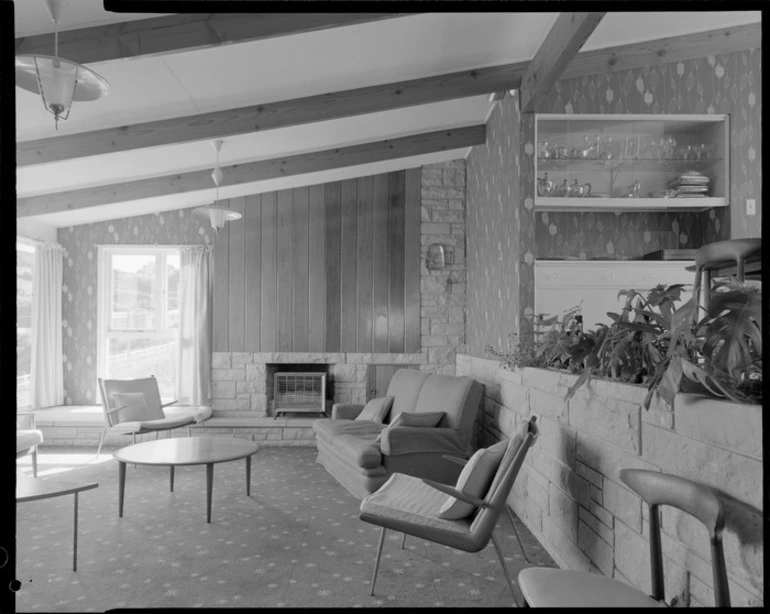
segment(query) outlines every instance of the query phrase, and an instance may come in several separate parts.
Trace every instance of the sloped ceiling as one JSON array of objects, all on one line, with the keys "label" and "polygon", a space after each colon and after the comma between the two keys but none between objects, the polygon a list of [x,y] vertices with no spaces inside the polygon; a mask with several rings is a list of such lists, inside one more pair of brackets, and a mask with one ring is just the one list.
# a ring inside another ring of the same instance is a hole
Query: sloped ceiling
[{"label": "sloped ceiling", "polygon": [[[286,100],[533,59],[558,13],[505,13],[423,13],[279,37],[192,50],[91,63],[89,67],[110,81],[111,94],[98,101],[74,104],[69,118],[55,130],[52,116],[46,112],[38,96],[16,88],[17,140],[23,142],[196,114]],[[326,150],[422,133],[484,124],[494,104],[483,95],[227,137],[219,158],[223,166]],[[215,156],[210,141],[192,141],[23,166],[17,168],[17,197],[23,198],[212,168]],[[751,12],[608,13],[584,45],[589,50],[757,22],[760,14]],[[340,179],[464,157],[470,148],[466,147],[219,188],[221,198]],[[58,227],[210,203],[214,197],[213,181],[210,189],[38,215],[34,218]],[[60,29],[67,30],[160,16],[106,13],[100,0],[70,1]],[[16,38],[54,31],[43,0],[25,0],[16,4]]]}]

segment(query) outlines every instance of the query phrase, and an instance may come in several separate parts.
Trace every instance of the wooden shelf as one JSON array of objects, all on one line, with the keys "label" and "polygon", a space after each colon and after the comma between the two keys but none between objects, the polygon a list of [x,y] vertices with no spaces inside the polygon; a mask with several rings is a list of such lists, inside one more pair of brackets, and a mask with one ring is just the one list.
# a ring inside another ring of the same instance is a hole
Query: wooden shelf
[{"label": "wooden shelf", "polygon": [[726,207],[728,204],[726,199],[722,197],[684,198],[593,198],[589,197],[580,198],[558,197],[535,197],[535,209],[542,211],[588,211],[635,212],[657,210],[679,210],[702,211],[717,207]]},{"label": "wooden shelf", "polygon": [[681,173],[689,170],[704,171],[722,162],[722,159],[711,158],[698,160],[676,159],[612,159],[608,160],[592,159],[568,158],[555,159],[551,158],[537,158],[538,170],[547,171],[604,171],[608,172],[618,170],[622,172],[633,172],[638,171],[651,172]]}]

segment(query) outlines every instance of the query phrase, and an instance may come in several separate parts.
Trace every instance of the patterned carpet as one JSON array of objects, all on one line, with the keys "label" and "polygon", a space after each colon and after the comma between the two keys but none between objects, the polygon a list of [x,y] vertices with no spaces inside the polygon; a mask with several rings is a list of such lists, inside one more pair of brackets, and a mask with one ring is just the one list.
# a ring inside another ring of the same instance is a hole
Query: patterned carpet
[{"label": "patterned carpet", "polygon": [[[88,451],[42,449],[39,458],[41,477],[97,481],[100,487],[80,494],[78,571],[72,572],[72,496],[17,504],[17,578],[22,584],[16,599],[16,612],[103,611],[113,608],[392,607],[511,607],[512,600],[491,542],[484,551],[471,555],[409,536],[402,551],[400,534],[388,533],[374,597],[368,595],[379,529],[358,519],[359,502],[315,462],[316,450],[309,448],[264,448],[253,458],[251,496],[246,498],[244,460],[215,465],[212,522],[205,523],[205,467],[177,467],[174,493],[169,492],[169,471],[163,467],[128,466],[124,517],[118,518],[117,463],[104,453],[98,461],[80,465],[78,459],[89,459]],[[524,564],[507,518],[497,530],[513,578]],[[555,566],[552,560],[517,519],[517,526],[532,564]],[[19,474],[31,474],[28,457],[19,461]]]}]

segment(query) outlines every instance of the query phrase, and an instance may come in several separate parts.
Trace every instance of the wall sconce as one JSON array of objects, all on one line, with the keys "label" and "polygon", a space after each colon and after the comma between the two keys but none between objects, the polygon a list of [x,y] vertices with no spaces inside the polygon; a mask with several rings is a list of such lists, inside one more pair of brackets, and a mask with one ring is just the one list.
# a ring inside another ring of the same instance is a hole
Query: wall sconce
[{"label": "wall sconce", "polygon": [[428,247],[427,254],[426,265],[428,269],[441,269],[448,265],[454,264],[454,246],[448,245],[445,246],[437,243],[433,243]]}]

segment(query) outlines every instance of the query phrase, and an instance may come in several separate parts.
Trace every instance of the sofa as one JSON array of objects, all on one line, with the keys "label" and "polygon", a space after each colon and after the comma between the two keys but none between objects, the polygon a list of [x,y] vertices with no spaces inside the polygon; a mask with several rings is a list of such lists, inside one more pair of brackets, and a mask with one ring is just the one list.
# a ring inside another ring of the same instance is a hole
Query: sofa
[{"label": "sofa", "polygon": [[[354,496],[362,498],[375,491],[394,473],[403,473],[450,484],[455,484],[462,466],[443,457],[448,454],[465,458],[469,456],[472,432],[482,396],[482,386],[471,378],[431,374],[409,369],[399,369],[394,374],[387,389],[386,397],[393,396],[392,406],[381,421],[356,419],[365,406],[358,404],[333,404],[331,418],[318,419],[313,425],[318,449],[317,461]],[[390,425],[402,412],[417,415],[444,412],[436,426],[410,426]]]}]

